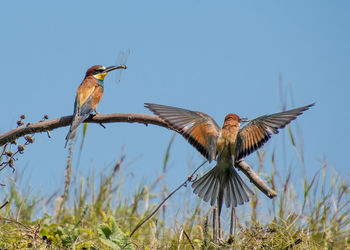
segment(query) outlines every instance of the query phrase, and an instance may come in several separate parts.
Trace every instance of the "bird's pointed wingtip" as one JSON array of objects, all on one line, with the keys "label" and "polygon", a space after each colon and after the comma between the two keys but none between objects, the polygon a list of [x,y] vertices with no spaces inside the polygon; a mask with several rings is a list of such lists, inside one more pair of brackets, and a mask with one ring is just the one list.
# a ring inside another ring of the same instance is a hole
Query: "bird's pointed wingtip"
[{"label": "bird's pointed wingtip", "polygon": [[308,105],[304,106],[305,110],[307,110],[312,107],[316,105],[316,102],[314,102]]},{"label": "bird's pointed wingtip", "polygon": [[157,105],[159,104],[148,103],[144,103],[144,107],[151,110],[152,112],[152,108],[156,105]]}]

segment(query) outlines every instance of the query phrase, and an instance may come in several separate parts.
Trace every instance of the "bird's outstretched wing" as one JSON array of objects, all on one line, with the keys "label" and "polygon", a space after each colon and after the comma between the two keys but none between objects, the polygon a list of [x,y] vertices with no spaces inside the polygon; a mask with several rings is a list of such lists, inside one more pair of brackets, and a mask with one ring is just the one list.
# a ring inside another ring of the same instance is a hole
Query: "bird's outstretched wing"
[{"label": "bird's outstretched wing", "polygon": [[145,107],[152,111],[152,112],[158,116],[168,124],[170,128],[178,132],[205,157],[211,162],[211,161],[215,159],[216,153],[216,147],[217,139],[221,131],[221,129],[216,123],[209,115],[199,112],[184,109],[180,108],[162,105],[157,104],[145,103]]},{"label": "bird's outstretched wing", "polygon": [[239,160],[243,158],[256,150],[261,147],[264,143],[268,141],[272,134],[277,134],[279,129],[283,128],[298,116],[308,109],[314,105],[314,103],[309,105],[279,113],[269,115],[265,115],[257,118],[249,122],[247,125],[240,129],[237,135],[237,141],[235,151],[235,161]]}]

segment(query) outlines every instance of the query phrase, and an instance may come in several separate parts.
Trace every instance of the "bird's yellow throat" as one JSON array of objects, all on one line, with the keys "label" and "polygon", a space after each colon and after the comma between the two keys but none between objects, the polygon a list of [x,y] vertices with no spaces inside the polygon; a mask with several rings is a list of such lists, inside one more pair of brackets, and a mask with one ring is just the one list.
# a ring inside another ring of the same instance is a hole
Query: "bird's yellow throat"
[{"label": "bird's yellow throat", "polygon": [[103,81],[105,77],[107,74],[107,72],[105,72],[98,74],[94,75],[94,78],[99,79],[97,80]]}]

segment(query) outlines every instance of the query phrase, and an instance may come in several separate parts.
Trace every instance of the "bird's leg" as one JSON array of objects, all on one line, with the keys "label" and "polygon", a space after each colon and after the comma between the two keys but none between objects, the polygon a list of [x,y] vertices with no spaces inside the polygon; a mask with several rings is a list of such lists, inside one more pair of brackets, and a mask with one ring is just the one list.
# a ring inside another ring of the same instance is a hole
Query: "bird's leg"
[{"label": "bird's leg", "polygon": [[100,113],[99,112],[98,113],[96,109],[97,108],[93,109],[93,111],[96,115]]},{"label": "bird's leg", "polygon": [[221,213],[223,201],[223,190],[220,190],[218,195],[217,204],[218,210],[217,208],[218,218],[217,222],[218,224],[218,239],[221,239]]},{"label": "bird's leg", "polygon": [[236,211],[234,206],[232,206],[231,215],[230,230],[230,234],[229,239],[231,243],[230,244],[234,241],[236,234],[236,224],[237,220],[236,215]]},{"label": "bird's leg", "polygon": [[216,206],[213,210],[213,219],[212,217],[213,221],[212,221],[213,223],[213,242],[216,243],[217,243],[217,209]]},{"label": "bird's leg", "polygon": [[218,239],[221,239],[221,214],[219,211],[218,216]]}]

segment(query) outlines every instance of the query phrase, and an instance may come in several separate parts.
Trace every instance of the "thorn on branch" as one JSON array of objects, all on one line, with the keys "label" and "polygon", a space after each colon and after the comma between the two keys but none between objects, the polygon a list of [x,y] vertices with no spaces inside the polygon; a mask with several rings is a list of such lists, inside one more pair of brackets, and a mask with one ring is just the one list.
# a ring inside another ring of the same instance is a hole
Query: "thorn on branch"
[{"label": "thorn on branch", "polygon": [[99,125],[103,127],[105,129],[107,128],[103,125],[104,124],[100,122]]}]

